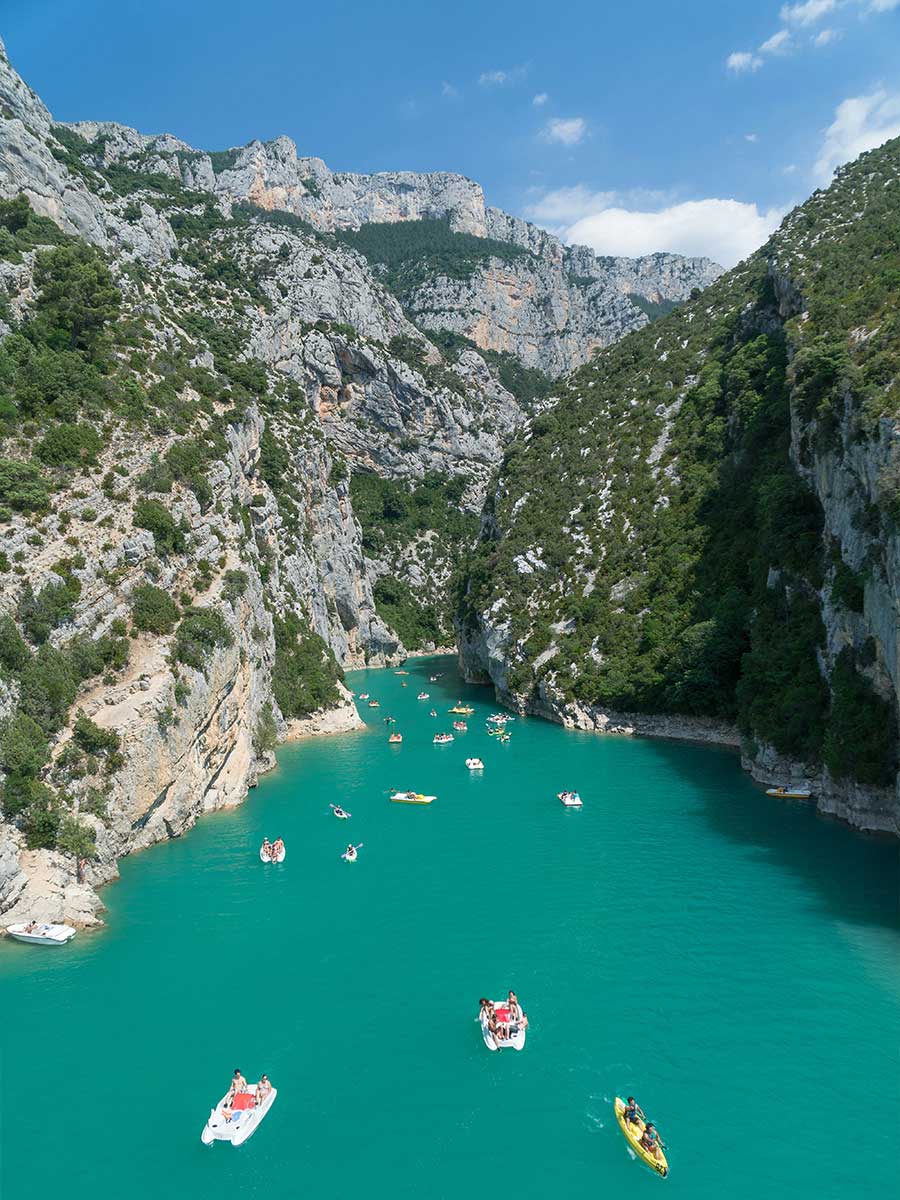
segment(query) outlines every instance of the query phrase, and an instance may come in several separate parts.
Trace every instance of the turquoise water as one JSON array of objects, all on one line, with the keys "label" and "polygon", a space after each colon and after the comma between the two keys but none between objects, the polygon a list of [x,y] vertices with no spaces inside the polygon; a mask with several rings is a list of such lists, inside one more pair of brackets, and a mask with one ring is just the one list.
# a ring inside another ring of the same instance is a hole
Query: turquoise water
[{"label": "turquoise water", "polygon": [[[407,689],[393,672],[359,672],[349,682],[382,700],[367,731],[285,747],[277,768],[237,811],[205,818],[189,835],[124,861],[121,881],[106,891],[108,928],[58,950],[0,945],[2,1198],[147,1197],[440,1197],[453,1200],[618,1194],[702,1198],[895,1196],[896,1133],[900,1119],[900,943],[897,849],[763,796],[726,752],[658,741],[597,738],[519,719],[505,747],[483,733],[490,693],[458,684],[450,659],[427,704],[414,698],[435,661],[412,662]],[[199,1131],[236,1065],[252,1080],[267,1071],[280,1093],[269,1116],[246,1147],[201,1147]],[[669,1146],[670,1177],[662,1181],[630,1157],[610,1109],[614,1094],[635,1093]],[[531,1021],[524,1052],[487,1053],[473,1018],[479,995],[499,996],[515,986]],[[457,695],[476,704],[469,731],[444,748],[430,743]],[[392,785],[436,792],[428,809],[390,804],[385,794]],[[287,841],[286,863],[265,868],[256,855],[263,834]],[[864,1140],[848,1117],[862,1097],[879,1119]],[[554,797],[562,786],[581,789],[585,809],[567,812]],[[779,1100],[802,1131],[805,1154],[787,1137]],[[404,745],[388,747],[383,715],[395,714]],[[486,760],[484,778],[470,777],[462,762],[472,752]],[[354,866],[339,857],[349,837],[365,844]],[[338,823],[327,806],[338,797],[354,816]]]}]

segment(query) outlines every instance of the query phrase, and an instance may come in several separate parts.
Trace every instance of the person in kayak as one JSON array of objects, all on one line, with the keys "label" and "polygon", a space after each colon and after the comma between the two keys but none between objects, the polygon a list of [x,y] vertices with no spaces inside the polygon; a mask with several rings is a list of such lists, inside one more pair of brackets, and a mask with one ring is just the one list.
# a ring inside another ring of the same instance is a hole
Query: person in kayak
[{"label": "person in kayak", "polygon": [[337,817],[341,817],[345,816],[344,811],[340,805],[333,806],[334,815]]},{"label": "person in kayak", "polygon": [[640,1146],[652,1153],[658,1161],[661,1156],[661,1152],[659,1142],[659,1136],[653,1123],[646,1123],[640,1142]]},{"label": "person in kayak", "polygon": [[644,1122],[645,1118],[643,1111],[632,1096],[628,1096],[623,1115],[625,1120],[631,1124],[637,1124],[639,1120]]}]

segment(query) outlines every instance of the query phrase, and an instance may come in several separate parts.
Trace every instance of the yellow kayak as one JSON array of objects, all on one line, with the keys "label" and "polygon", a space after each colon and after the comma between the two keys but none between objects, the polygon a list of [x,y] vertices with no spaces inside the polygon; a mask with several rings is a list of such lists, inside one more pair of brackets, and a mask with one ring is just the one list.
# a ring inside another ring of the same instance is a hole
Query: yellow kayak
[{"label": "yellow kayak", "polygon": [[643,1162],[665,1178],[668,1172],[668,1166],[663,1149],[659,1147],[659,1159],[652,1152],[643,1147],[640,1142],[644,1129],[644,1124],[639,1118],[636,1124],[627,1123],[624,1116],[625,1108],[625,1102],[620,1098],[616,1096],[614,1106],[618,1123],[623,1133],[633,1150]]}]

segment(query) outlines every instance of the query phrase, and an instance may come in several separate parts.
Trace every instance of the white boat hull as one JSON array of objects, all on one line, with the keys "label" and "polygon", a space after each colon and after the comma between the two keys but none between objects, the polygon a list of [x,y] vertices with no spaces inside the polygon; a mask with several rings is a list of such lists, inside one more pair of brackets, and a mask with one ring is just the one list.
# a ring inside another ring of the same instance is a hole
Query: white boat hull
[{"label": "white boat hull", "polygon": [[265,863],[280,863],[284,862],[286,855],[286,850],[284,847],[275,858],[269,857],[261,847],[259,854],[260,859]]},{"label": "white boat hull", "polygon": [[[485,1045],[491,1052],[509,1048],[520,1051],[524,1048],[526,1037],[526,1028],[521,1025],[514,1026],[515,1031],[507,1038],[496,1040],[490,1030],[487,1018],[483,1015],[479,1018]],[[494,1008],[503,1007],[503,1002],[494,1002]]]},{"label": "white boat hull", "polygon": [[405,792],[396,792],[390,795],[390,801],[401,803],[426,805],[432,803],[437,797],[432,795],[416,794],[411,795]]},{"label": "white boat hull", "polygon": [[584,806],[579,794],[571,795],[558,794],[558,798],[565,807],[572,808],[580,808]]},{"label": "white boat hull", "polygon": [[[210,1146],[216,1141],[225,1141],[235,1146],[241,1145],[251,1137],[270,1109],[277,1095],[277,1089],[273,1088],[260,1106],[233,1113],[230,1122],[222,1110],[228,1096],[228,1092],[213,1110],[201,1134],[201,1143]],[[255,1095],[256,1085],[249,1085],[247,1090]]]},{"label": "white boat hull", "polygon": [[26,928],[27,923],[19,923],[7,927],[7,933],[16,940],[28,944],[56,946],[64,945],[74,937],[77,932],[75,928],[62,924],[53,924],[47,923],[39,924],[35,930],[28,932]]}]

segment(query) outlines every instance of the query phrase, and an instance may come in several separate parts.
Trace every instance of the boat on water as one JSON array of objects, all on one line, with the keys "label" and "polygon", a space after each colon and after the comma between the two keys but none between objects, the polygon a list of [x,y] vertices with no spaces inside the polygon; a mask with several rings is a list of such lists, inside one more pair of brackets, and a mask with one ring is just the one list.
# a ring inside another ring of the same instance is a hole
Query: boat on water
[{"label": "boat on water", "polygon": [[380,703],[376,700],[370,700],[368,703],[368,707],[372,708],[376,708],[380,707]]},{"label": "boat on water", "polygon": [[641,1145],[641,1140],[645,1126],[644,1121],[639,1118],[633,1123],[626,1120],[624,1115],[626,1106],[624,1101],[617,1096],[614,1103],[615,1112],[618,1123],[625,1137],[635,1154],[647,1165],[664,1178],[668,1173],[668,1164],[663,1149],[659,1146],[659,1158],[652,1151]]},{"label": "boat on water", "polygon": [[65,944],[76,935],[76,928],[63,924],[30,922],[16,923],[6,927],[6,932],[14,939],[25,943],[41,945],[57,946]]},{"label": "boat on water", "polygon": [[451,713],[466,716],[472,715],[474,712],[474,708],[468,705],[464,705],[458,702],[448,710]]},{"label": "boat on water", "polygon": [[437,713],[435,709],[431,709],[429,715],[432,717],[437,717]]},{"label": "boat on water", "polygon": [[352,863],[357,861],[358,855],[358,850],[364,845],[361,843],[355,846],[351,844],[341,856],[344,861]]},{"label": "boat on water", "polygon": [[436,796],[419,793],[412,791],[395,791],[390,796],[390,800],[394,802],[425,805],[430,804],[436,799]]},{"label": "boat on water", "polygon": [[455,720],[453,723],[453,729],[462,732],[466,732],[468,728],[466,721],[462,720]]},{"label": "boat on water", "polygon": [[504,725],[515,720],[513,716],[503,713],[497,713],[491,715],[486,719],[488,724]]},{"label": "boat on water", "polygon": [[430,697],[429,693],[422,691],[417,696],[417,700],[423,701],[429,699]]},{"label": "boat on water", "polygon": [[352,815],[341,807],[340,805],[334,805],[330,805],[335,817],[339,819],[349,819]]},{"label": "boat on water", "polygon": [[792,787],[782,785],[766,789],[766,794],[773,797],[803,800],[809,800],[812,795],[811,789]]},{"label": "boat on water", "polygon": [[511,739],[511,734],[504,729],[500,728],[495,729],[491,729],[488,731],[488,735],[493,737],[502,743],[508,743]]},{"label": "boat on water", "polygon": [[451,742],[454,740],[453,735],[445,733],[435,734],[433,741],[434,744],[446,744]]},{"label": "boat on water", "polygon": [[583,806],[582,800],[578,792],[572,791],[564,791],[557,794],[557,797],[564,806],[572,808],[579,808]]},{"label": "boat on water", "polygon": [[444,674],[443,672],[439,672],[429,676],[429,682],[435,682],[442,678]]},{"label": "boat on water", "polygon": [[232,1096],[230,1090],[212,1111],[201,1135],[201,1142],[209,1147],[219,1140],[228,1142],[235,1146],[241,1145],[251,1137],[267,1114],[277,1095],[277,1089],[272,1088],[261,1102],[257,1103],[257,1084],[250,1084],[245,1091]]},{"label": "boat on water", "polygon": [[484,770],[484,763],[480,758],[475,757],[465,759],[465,766],[470,770]]},{"label": "boat on water", "polygon": [[401,669],[394,671],[394,674],[398,676],[405,676],[409,675],[409,671]]},{"label": "boat on water", "polygon": [[388,740],[390,744],[398,744],[402,743],[403,739],[402,734],[398,733],[391,733]]},{"label": "boat on water", "polygon": [[280,863],[284,862],[286,855],[286,849],[283,843],[276,847],[276,843],[269,843],[267,838],[260,847],[259,856],[264,863]]},{"label": "boat on water", "polygon": [[370,693],[360,693],[358,698],[362,701],[368,701]]},{"label": "boat on water", "polygon": [[488,1010],[483,1007],[479,1015],[479,1019],[485,1044],[490,1051],[498,1051],[509,1047],[521,1052],[525,1045],[527,1021],[523,1011],[521,1020],[512,1021],[507,1000],[491,1002],[496,1023],[506,1036],[497,1037],[491,1030]]}]

